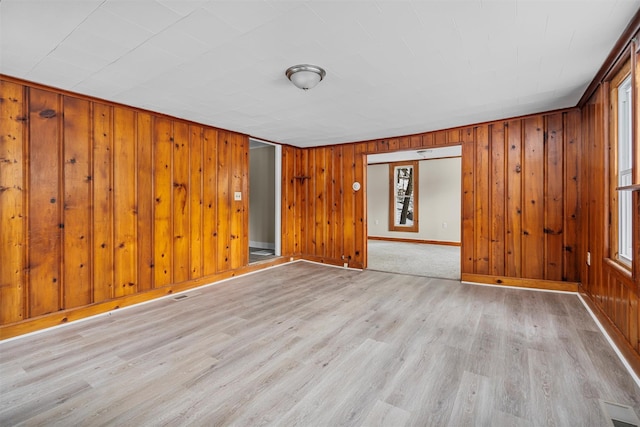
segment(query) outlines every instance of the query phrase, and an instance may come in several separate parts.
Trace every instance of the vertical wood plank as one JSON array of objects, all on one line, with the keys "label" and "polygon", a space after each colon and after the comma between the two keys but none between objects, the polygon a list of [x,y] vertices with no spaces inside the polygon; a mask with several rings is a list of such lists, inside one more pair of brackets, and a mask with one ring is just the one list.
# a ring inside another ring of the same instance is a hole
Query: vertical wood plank
[{"label": "vertical wood plank", "polygon": [[281,187],[281,225],[282,229],[281,234],[281,254],[285,256],[293,254],[294,239],[293,235],[295,204],[294,193],[294,170],[295,160],[293,147],[287,146],[282,146],[282,158],[281,162],[282,166]]},{"label": "vertical wood plank", "polygon": [[355,151],[352,145],[343,147],[343,167],[344,172],[343,185],[343,196],[344,204],[343,213],[344,217],[343,222],[344,231],[343,238],[343,248],[342,253],[345,257],[344,262],[352,263],[355,259],[356,214],[355,211],[355,198],[353,190],[349,187],[349,191],[346,187],[347,183],[352,183],[355,179],[356,162]]},{"label": "vertical wood plank", "polygon": [[122,107],[115,107],[113,111],[114,115],[114,168],[113,177],[114,199],[114,240],[115,244],[114,263],[115,285],[114,290],[115,296],[131,295],[137,292],[137,211],[136,201],[137,187],[136,154],[137,150],[136,137],[136,115],[133,110]]},{"label": "vertical wood plank", "polygon": [[138,291],[149,290],[153,288],[154,269],[153,242],[153,225],[154,221],[153,206],[153,135],[152,124],[153,120],[150,114],[138,112],[137,117],[137,190],[136,200],[137,204],[137,242],[138,264]]},{"label": "vertical wood plank", "polygon": [[228,132],[220,131],[218,134],[218,164],[217,187],[217,234],[218,238],[217,257],[217,271],[222,272],[228,270],[231,265],[230,254],[231,236],[230,226],[231,218],[231,199],[230,190],[232,165],[231,167],[232,142]]},{"label": "vertical wood plank", "polygon": [[91,187],[92,177],[90,106],[88,101],[68,96],[64,96],[63,103],[64,166],[63,173],[64,202],[63,227],[63,264],[64,308],[71,308],[86,305],[92,303],[91,238]]},{"label": "vertical wood plank", "polygon": [[190,157],[189,148],[189,127],[185,122],[173,121],[173,144],[172,209],[172,233],[173,255],[172,259],[173,277],[173,283],[179,283],[188,280],[190,267],[189,251],[190,247],[190,232],[189,228],[190,214],[189,208],[190,188],[189,172],[190,168],[189,161]]},{"label": "vertical wood plank", "polygon": [[508,277],[522,277],[522,225],[521,221],[522,215],[522,133],[521,120],[513,120],[507,123],[507,168],[505,176],[505,182],[507,195],[506,206],[507,215],[506,218],[506,261],[505,272]]},{"label": "vertical wood plank", "polygon": [[304,207],[303,217],[304,225],[304,246],[302,250],[303,254],[315,254],[315,226],[314,222],[315,216],[315,181],[313,178],[315,175],[315,159],[316,149],[305,150],[304,163],[302,175],[310,177],[302,180],[303,192],[303,197],[302,204]]},{"label": "vertical wood plank", "polygon": [[564,151],[565,173],[564,181],[567,189],[564,194],[564,209],[563,258],[564,280],[580,282],[580,270],[578,253],[579,249],[578,241],[580,230],[579,222],[580,200],[580,162],[582,158],[580,131],[580,112],[576,110],[566,114],[564,133]]},{"label": "vertical wood plank", "polygon": [[474,227],[475,237],[475,248],[474,269],[476,274],[489,274],[490,234],[490,228],[491,206],[489,182],[490,163],[489,150],[489,132],[487,124],[476,127],[476,149],[475,168],[476,166],[474,195],[475,201],[475,223]]},{"label": "vertical wood plank", "polygon": [[546,116],[545,180],[544,203],[544,227],[545,245],[544,254],[545,258],[544,273],[544,279],[558,281],[564,279],[563,268],[564,252],[563,248],[564,232],[563,226],[564,210],[564,150],[563,113],[557,113]]},{"label": "vertical wood plank", "polygon": [[524,277],[534,279],[544,279],[544,167],[544,147],[543,120],[542,116],[536,116],[524,119],[523,188],[522,242],[523,264],[522,270]]},{"label": "vertical wood plank", "polygon": [[93,240],[93,302],[102,302],[114,297],[114,259],[113,226],[113,139],[112,107],[98,103],[94,103],[93,108]]},{"label": "vertical wood plank", "polygon": [[430,133],[423,134],[422,137],[422,146],[426,146],[427,147],[435,145],[435,132],[428,132]]},{"label": "vertical wood plank", "polygon": [[[293,180],[296,209],[295,210],[295,227],[294,231],[295,253],[299,255],[302,251],[304,246],[303,239],[306,239],[304,218],[306,206],[304,203],[306,187],[304,183],[299,180]],[[295,149],[295,155],[294,176],[300,176],[306,173],[305,165],[307,153],[307,150]]]},{"label": "vertical wood plank", "polygon": [[191,125],[189,128],[190,160],[190,172],[189,176],[190,182],[190,199],[189,199],[190,211],[190,278],[193,279],[202,277],[203,273],[202,265],[203,261],[203,241],[204,237],[203,220],[203,164],[204,160],[203,139],[203,129],[199,126]]},{"label": "vertical wood plank", "polygon": [[619,287],[620,297],[617,299],[618,303],[618,326],[620,330],[625,338],[629,339],[629,290],[625,284],[619,281]]},{"label": "vertical wood plank", "polygon": [[329,148],[329,154],[328,158],[330,162],[328,178],[330,179],[328,203],[329,207],[328,213],[329,217],[327,222],[329,230],[327,246],[328,252],[328,257],[335,259],[340,259],[340,249],[342,245],[339,241],[341,238],[339,227],[340,220],[338,210],[342,203],[341,192],[341,180],[342,172],[340,168],[342,156],[342,146],[337,146]]},{"label": "vertical wood plank", "polygon": [[[354,162],[355,160],[354,170],[355,174],[354,181],[350,182],[343,182],[343,186],[344,190],[352,193],[354,198],[355,232],[354,262],[353,267],[358,268],[365,268],[367,257],[367,243],[366,190],[366,173],[367,169],[366,156],[358,151],[356,146]],[[352,186],[353,182],[359,182],[361,185],[358,191],[353,190]]]},{"label": "vertical wood plank", "polygon": [[172,154],[173,150],[172,137],[172,124],[169,119],[162,117],[154,117],[153,130],[153,140],[154,151],[153,155],[154,173],[153,187],[154,191],[154,226],[153,230],[154,266],[154,289],[173,283],[172,266],[173,249],[172,238],[173,234],[171,217],[172,211]]},{"label": "vertical wood plank", "polygon": [[638,305],[638,295],[634,292],[630,292],[629,309],[629,339],[630,343],[636,352],[640,353],[640,314]]},{"label": "vertical wood plank", "polygon": [[410,138],[410,147],[413,148],[419,148],[423,146],[422,135],[412,135]]},{"label": "vertical wood plank", "polygon": [[[453,145],[458,144],[461,140],[461,130],[459,129],[454,129],[447,131],[446,137],[446,141],[448,145]],[[498,123],[495,124],[498,125]]]},{"label": "vertical wood plank", "polygon": [[[229,238],[230,244],[230,269],[236,269],[242,267],[248,263],[248,193],[248,177],[246,173],[249,167],[248,158],[248,139],[245,144],[246,137],[238,134],[229,134],[231,145],[230,182],[230,232]],[[241,196],[241,200],[235,200],[234,195],[238,191]]]},{"label": "vertical wood plank", "polygon": [[315,247],[314,256],[326,257],[327,215],[326,207],[327,203],[327,174],[326,167],[327,153],[328,149],[323,147],[314,149],[315,157],[315,176],[312,178],[315,184],[315,191],[314,196],[315,204],[314,221]]},{"label": "vertical wood plank", "polygon": [[461,197],[462,219],[461,242],[461,273],[475,273],[474,266],[475,252],[475,202],[474,192],[475,186],[475,128],[466,128],[463,134],[461,166],[462,180],[462,193]]},{"label": "vertical wood plank", "polygon": [[445,131],[437,131],[433,133],[434,140],[433,141],[433,145],[438,146],[443,146],[447,144],[447,132]]},{"label": "vertical wood plank", "polygon": [[60,96],[55,93],[30,87],[29,94],[29,134],[30,138],[29,155],[29,200],[28,204],[29,220],[29,318],[60,310],[62,301],[60,297],[61,269],[61,201],[62,191],[60,187],[61,175],[61,136],[60,121],[61,117]]},{"label": "vertical wood plank", "polygon": [[490,185],[491,214],[490,221],[490,254],[489,258],[490,264],[490,274],[501,276],[505,274],[505,201],[506,197],[505,190],[505,126],[504,122],[496,122],[490,126],[491,130],[491,134],[490,157],[491,155]]},{"label": "vertical wood plank", "polygon": [[25,319],[25,281],[24,274],[27,245],[26,230],[26,220],[27,216],[25,199],[26,195],[25,178],[27,159],[25,148],[26,126],[25,91],[22,85],[12,83],[0,80],[0,246],[0,324],[7,324]]},{"label": "vertical wood plank", "polygon": [[217,191],[218,185],[217,181],[218,171],[218,131],[210,128],[204,128],[203,133],[203,187],[202,191],[203,195],[203,274],[206,276],[213,274],[217,271],[218,246],[217,213]]},{"label": "vertical wood plank", "polygon": [[[240,266],[248,265],[249,261],[249,187],[249,172],[250,168],[249,163],[249,136],[237,134],[238,138],[240,151],[240,157],[242,161],[241,177],[241,189],[243,196],[242,210],[243,215],[242,228],[242,242],[240,243],[241,253]],[[275,230],[275,234],[280,231]]]}]

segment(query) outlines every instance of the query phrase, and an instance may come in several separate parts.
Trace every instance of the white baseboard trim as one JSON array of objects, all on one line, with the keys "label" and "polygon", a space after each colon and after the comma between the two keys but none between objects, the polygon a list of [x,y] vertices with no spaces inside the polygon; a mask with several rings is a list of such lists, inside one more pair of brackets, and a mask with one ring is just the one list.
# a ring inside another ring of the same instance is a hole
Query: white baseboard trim
[{"label": "white baseboard trim", "polygon": [[622,363],[636,383],[640,388],[640,378],[636,374],[627,361],[607,332],[599,320],[593,312],[589,306],[584,300],[582,296],[578,292],[578,297],[583,305],[594,321]]}]

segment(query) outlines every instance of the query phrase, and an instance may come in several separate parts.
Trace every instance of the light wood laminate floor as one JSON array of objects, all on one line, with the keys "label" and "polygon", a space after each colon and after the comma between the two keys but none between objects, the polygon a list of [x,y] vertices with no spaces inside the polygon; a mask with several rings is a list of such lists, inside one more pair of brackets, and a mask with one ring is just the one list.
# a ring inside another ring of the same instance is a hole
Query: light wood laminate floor
[{"label": "light wood laminate floor", "polygon": [[640,407],[640,391],[575,295],[470,285],[458,282],[369,271],[360,272],[298,262],[188,292],[188,299],[168,298],[44,332],[0,343],[0,426],[23,425],[149,425],[416,426],[610,426],[600,408],[599,399]]}]

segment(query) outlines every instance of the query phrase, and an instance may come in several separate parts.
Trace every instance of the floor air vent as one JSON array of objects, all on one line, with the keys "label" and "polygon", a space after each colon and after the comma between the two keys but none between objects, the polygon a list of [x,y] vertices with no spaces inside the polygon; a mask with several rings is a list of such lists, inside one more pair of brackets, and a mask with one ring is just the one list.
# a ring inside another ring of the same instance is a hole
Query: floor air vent
[{"label": "floor air vent", "polygon": [[631,407],[624,405],[604,401],[600,399],[601,406],[607,417],[607,418],[611,419],[613,427],[640,427],[640,421]]},{"label": "floor air vent", "polygon": [[188,295],[184,294],[180,295],[179,295],[173,298],[173,299],[177,301],[182,300],[188,298]]}]

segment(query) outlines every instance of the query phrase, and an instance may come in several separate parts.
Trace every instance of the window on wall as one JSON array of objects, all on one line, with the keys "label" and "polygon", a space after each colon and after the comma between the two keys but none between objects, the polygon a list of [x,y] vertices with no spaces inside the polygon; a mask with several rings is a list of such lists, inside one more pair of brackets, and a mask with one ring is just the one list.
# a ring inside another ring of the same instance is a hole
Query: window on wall
[{"label": "window on wall", "polygon": [[390,198],[389,203],[389,231],[418,232],[418,184],[419,180],[418,175],[418,167],[419,165],[417,161],[405,162],[389,163]]},{"label": "window on wall", "polygon": [[611,89],[610,93],[611,101],[610,171],[611,194],[610,209],[611,235],[611,257],[624,265],[631,267],[633,257],[632,236],[632,192],[623,189],[632,185],[632,171],[633,167],[632,152],[632,118],[633,110],[630,67],[627,63],[611,82]]},{"label": "window on wall", "polygon": [[[618,183],[618,187],[626,187],[632,185],[632,146],[631,139],[632,131],[631,75],[628,75],[618,88]],[[632,193],[629,191],[620,191],[618,195],[618,255],[621,261],[630,264],[632,260]]]}]

